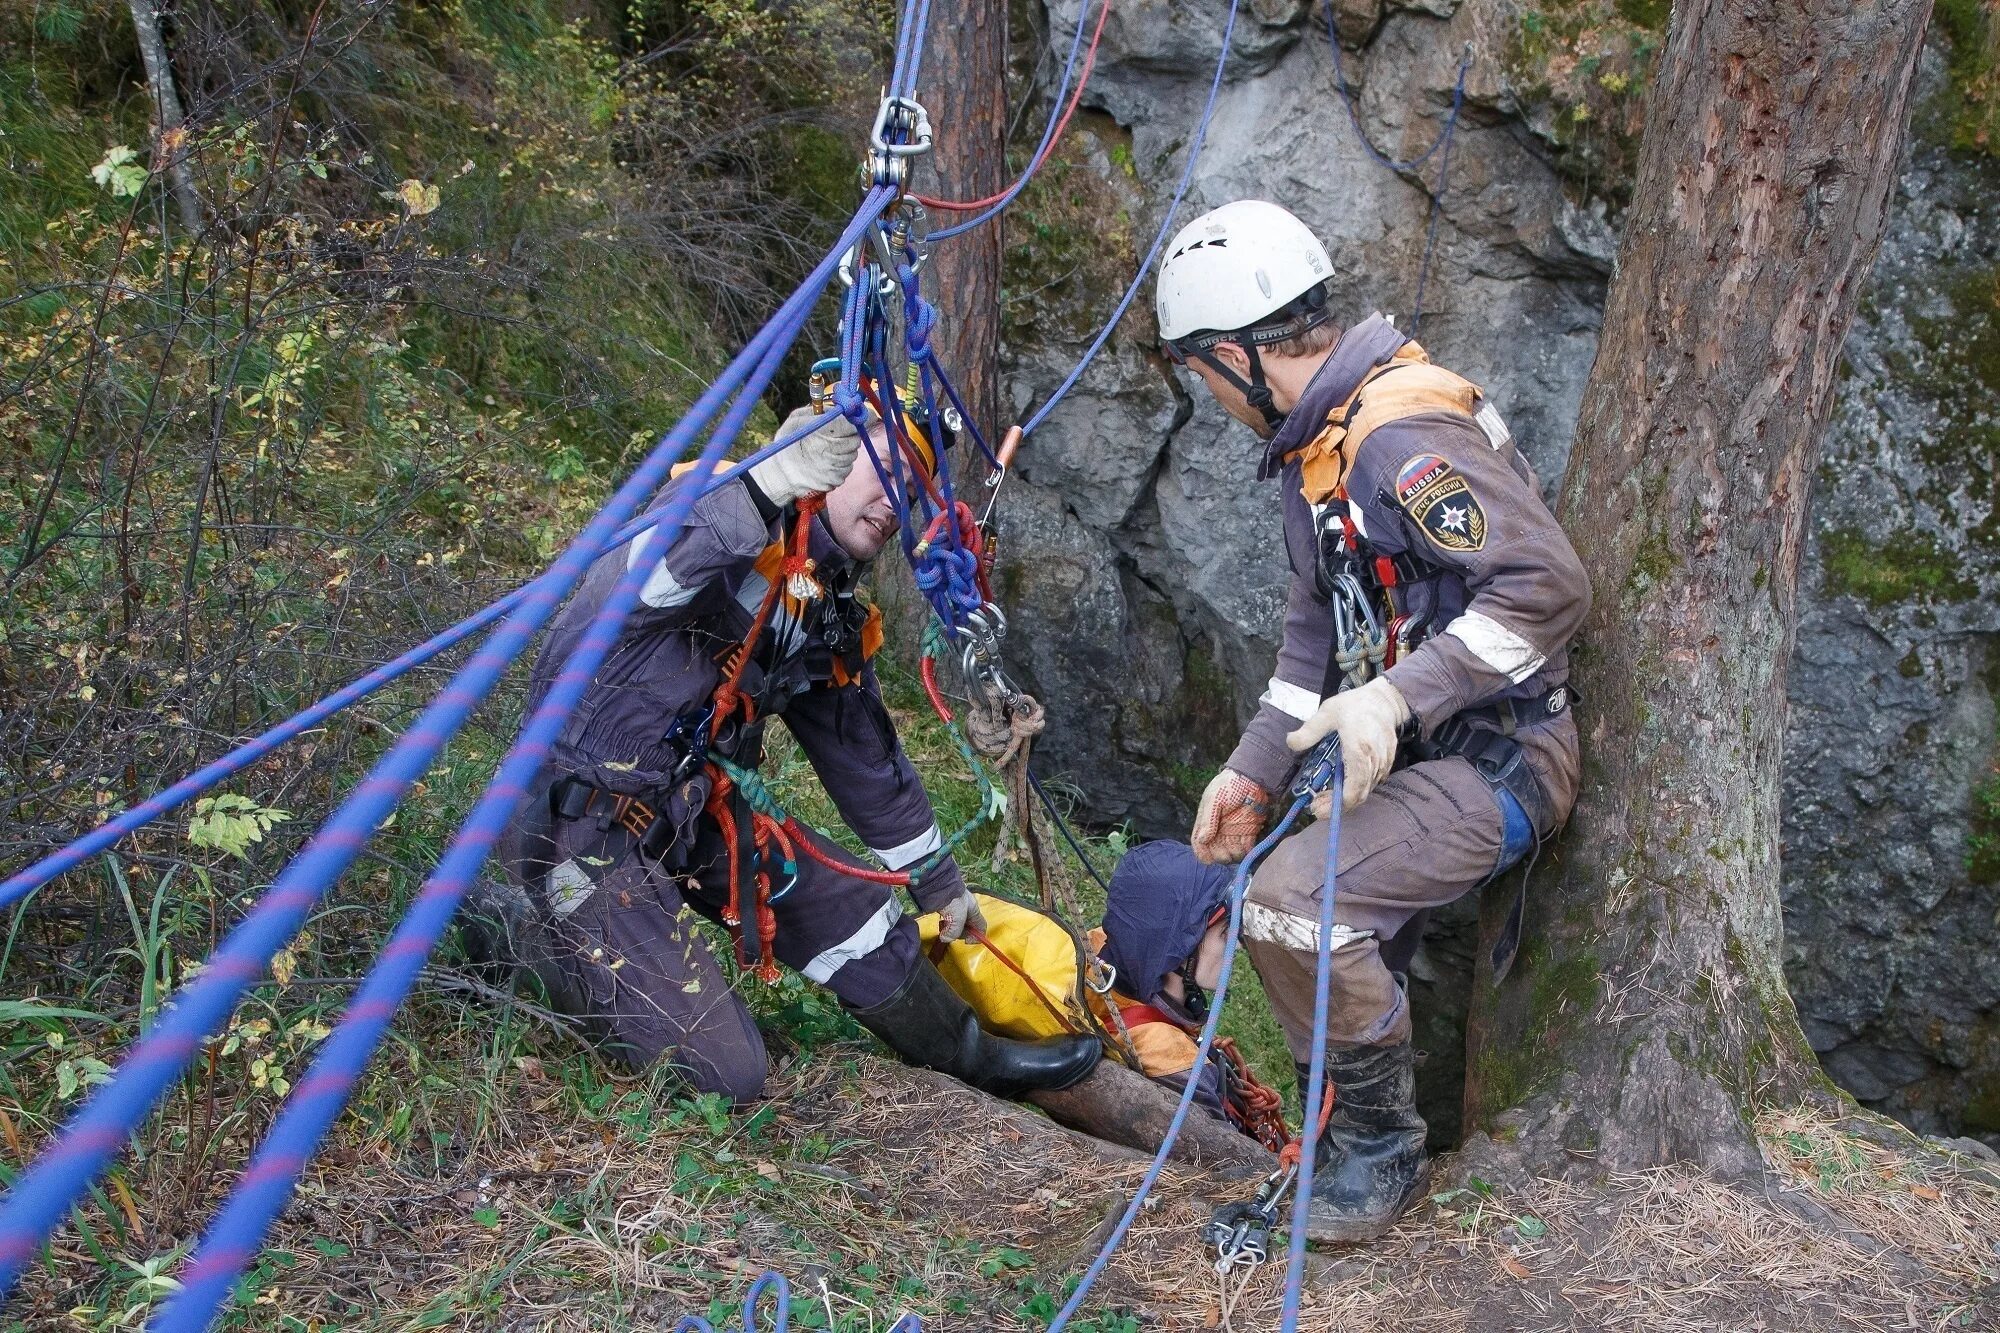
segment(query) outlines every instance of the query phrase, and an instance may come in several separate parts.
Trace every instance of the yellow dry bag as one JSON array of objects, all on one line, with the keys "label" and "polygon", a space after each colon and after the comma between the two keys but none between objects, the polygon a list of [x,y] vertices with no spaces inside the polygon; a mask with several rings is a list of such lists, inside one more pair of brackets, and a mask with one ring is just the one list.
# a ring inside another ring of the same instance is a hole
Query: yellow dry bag
[{"label": "yellow dry bag", "polygon": [[1083,1003],[1083,953],[1078,939],[1061,922],[1034,908],[985,894],[974,894],[987,925],[983,940],[967,937],[949,944],[938,943],[938,915],[927,914],[918,921],[923,948],[953,989],[972,1007],[986,1029],[1009,1038],[1032,1040],[1067,1034],[1099,1032]]}]

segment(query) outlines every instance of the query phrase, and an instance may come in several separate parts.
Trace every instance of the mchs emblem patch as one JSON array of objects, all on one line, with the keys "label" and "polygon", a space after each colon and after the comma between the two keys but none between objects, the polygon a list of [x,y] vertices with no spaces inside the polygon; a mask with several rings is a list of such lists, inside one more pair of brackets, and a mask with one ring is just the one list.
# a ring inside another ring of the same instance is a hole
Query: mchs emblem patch
[{"label": "mchs emblem patch", "polygon": [[1474,553],[1484,548],[1487,532],[1487,515],[1465,481],[1443,458],[1425,453],[1408,461],[1397,475],[1395,489],[1397,501],[1440,550]]}]

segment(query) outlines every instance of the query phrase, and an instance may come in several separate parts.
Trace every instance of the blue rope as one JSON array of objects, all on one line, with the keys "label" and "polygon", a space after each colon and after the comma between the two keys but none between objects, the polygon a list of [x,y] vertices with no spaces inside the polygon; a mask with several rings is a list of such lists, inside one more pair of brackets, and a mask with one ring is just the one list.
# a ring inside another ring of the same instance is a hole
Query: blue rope
[{"label": "blue rope", "polygon": [[1227,62],[1241,0],[1230,0],[1217,65],[1201,116],[1189,143],[1183,175],[1166,209],[1158,231],[1133,280],[1110,317],[1066,379],[1022,427],[1023,436],[1031,435],[1073,388],[1112,335],[1142,287],[1171,231],[1180,207],[1188,191],[1214,111]]},{"label": "blue rope", "polygon": [[[619,639],[620,631],[652,572],[652,563],[632,562],[565,662],[552,688],[513,746],[292,1095],[181,1275],[183,1286],[151,1324],[155,1333],[198,1333],[207,1328],[243,1270],[253,1260],[306,1165],[337,1118],[424,965],[458,910],[461,901],[526,796],[564,724]],[[672,549],[700,495],[700,486],[746,421],[811,315],[811,302],[798,303],[695,463],[694,481],[668,502],[658,517],[662,549]]]},{"label": "blue rope", "polygon": [[930,241],[940,241],[971,231],[1004,212],[1038,172],[1050,147],[1066,103],[1077,59],[1083,44],[1083,34],[1089,26],[1093,0],[1085,0],[1078,15],[1077,26],[1060,81],[1054,95],[1048,122],[1026,169],[992,206],[973,217],[930,234]]},{"label": "blue rope", "polygon": [[1300,1312],[1312,1182],[1319,1136],[1317,1132],[1324,1099],[1327,1036],[1330,1017],[1331,955],[1344,790],[1344,761],[1339,751],[1335,751],[1330,789],[1331,812],[1327,821],[1327,846],[1317,943],[1313,1031],[1292,1214],[1281,1328],[1282,1333],[1295,1333]]},{"label": "blue rope", "polygon": [[[0,1297],[11,1289],[23,1268],[210,1035],[224,1024],[242,993],[264,973],[271,959],[301,928],[315,903],[360,853],[375,831],[499,680],[621,524],[657,489],[693,438],[712,421],[730,395],[750,377],[788,321],[809,307],[818,290],[802,287],[664,438],[557,560],[558,578],[531,586],[533,590],[307,844],[146,1035],[136,1042],[111,1080],[99,1089],[0,1202]],[[827,271],[891,200],[891,190],[871,190],[841,242],[820,268]]]},{"label": "blue rope", "polygon": [[[295,738],[468,639],[522,605],[539,584],[556,578],[551,570],[384,665],[373,670],[210,763],[0,882],[0,910],[16,905],[59,876],[77,868],[124,837],[162,817],[256,763]],[[730,483],[751,468],[810,435],[835,417],[829,410],[714,476],[701,491],[705,495]],[[612,549],[651,529],[655,519],[644,515],[620,528],[601,549]]]},{"label": "blue rope", "polygon": [[[789,1326],[791,1292],[786,1278],[775,1272],[767,1271],[752,1285],[742,1304],[740,1333],[756,1333],[759,1305],[766,1291],[774,1293],[775,1306],[772,1333],[787,1333]],[[672,1333],[718,1333],[707,1319],[690,1314],[684,1316],[674,1325]],[[915,1313],[902,1315],[886,1333],[922,1333],[922,1322]]]},{"label": "blue rope", "polygon": [[[1189,1078],[1154,1159],[1111,1234],[1070,1297],[1049,1326],[1048,1333],[1059,1333],[1074,1317],[1144,1206],[1145,1199],[1163,1172],[1172,1147],[1191,1110],[1201,1080]],[[1221,969],[1192,1067],[1202,1069],[1210,1056],[1239,947],[1243,904],[1249,875],[1254,865],[1289,832],[1292,824],[1311,801],[1309,795],[1297,798],[1272,832],[1255,845],[1238,870],[1230,894],[1230,910]]]},{"label": "blue rope", "polygon": [[1368,155],[1385,168],[1398,173],[1415,173],[1435,155],[1441,155],[1436,188],[1426,190],[1429,201],[1425,244],[1419,268],[1410,327],[1412,337],[1421,324],[1423,301],[1434,253],[1443,198],[1447,188],[1451,149],[1465,100],[1465,88],[1472,57],[1469,44],[1460,61],[1448,116],[1430,146],[1418,156],[1406,161],[1396,160],[1381,152],[1371,142],[1360,119],[1356,98],[1347,79],[1332,0],[1328,0],[1326,20],[1336,87],[1355,136]]},{"label": "blue rope", "polygon": [[921,0],[919,11],[914,22],[914,37],[911,56],[905,72],[905,81],[902,95],[914,99],[922,64],[931,10],[931,0]]}]

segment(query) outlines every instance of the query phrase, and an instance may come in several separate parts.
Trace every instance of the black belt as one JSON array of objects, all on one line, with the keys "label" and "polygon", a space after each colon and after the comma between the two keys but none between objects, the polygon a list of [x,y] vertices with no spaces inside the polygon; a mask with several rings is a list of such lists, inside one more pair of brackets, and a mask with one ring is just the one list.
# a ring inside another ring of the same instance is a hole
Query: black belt
[{"label": "black belt", "polygon": [[1503,700],[1495,704],[1459,712],[1442,722],[1427,740],[1417,743],[1418,758],[1429,760],[1455,756],[1467,759],[1489,786],[1515,796],[1539,832],[1551,822],[1546,798],[1515,734],[1516,730],[1561,716],[1575,699],[1574,691],[1565,683],[1532,698]]},{"label": "black belt", "polygon": [[672,845],[674,825],[651,806],[637,798],[600,789],[574,776],[559,778],[549,792],[550,813],[557,818],[573,820],[588,817],[601,806],[600,826],[606,829],[614,822],[635,838],[641,854],[653,859],[661,858]]}]

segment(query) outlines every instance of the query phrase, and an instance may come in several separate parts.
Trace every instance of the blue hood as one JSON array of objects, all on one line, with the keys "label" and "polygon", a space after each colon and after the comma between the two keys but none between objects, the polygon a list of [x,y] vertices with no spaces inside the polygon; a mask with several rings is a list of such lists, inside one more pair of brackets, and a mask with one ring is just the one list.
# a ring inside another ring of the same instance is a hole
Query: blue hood
[{"label": "blue hood", "polygon": [[1214,911],[1226,903],[1235,868],[1198,863],[1189,844],[1162,839],[1142,844],[1125,855],[1112,874],[1103,926],[1107,940],[1100,956],[1116,970],[1116,989],[1144,1003],[1160,995],[1163,979],[1194,953]]}]

